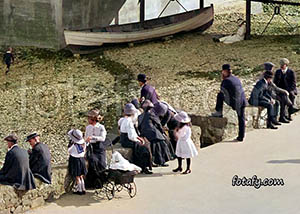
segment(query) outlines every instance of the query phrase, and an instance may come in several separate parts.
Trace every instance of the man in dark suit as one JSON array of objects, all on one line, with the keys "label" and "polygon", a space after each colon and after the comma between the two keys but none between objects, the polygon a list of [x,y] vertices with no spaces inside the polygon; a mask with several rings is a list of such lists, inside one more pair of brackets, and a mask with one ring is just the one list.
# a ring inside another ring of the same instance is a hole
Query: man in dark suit
[{"label": "man in dark suit", "polygon": [[20,148],[17,144],[17,137],[14,135],[10,135],[3,139],[7,142],[8,150],[6,155],[4,164],[0,172],[0,184],[10,185],[19,190],[30,190],[36,188],[35,181],[29,166],[29,159],[26,150]]},{"label": "man in dark suit", "polygon": [[141,95],[139,101],[141,103],[142,103],[146,100],[150,100],[154,105],[158,102],[159,99],[157,94],[155,88],[150,85],[147,84],[147,78],[145,74],[139,74],[137,78],[138,81],[141,88]]},{"label": "man in dark suit", "polygon": [[289,60],[283,57],[280,61],[280,69],[279,69],[275,72],[274,81],[273,81],[276,86],[283,89],[287,90],[289,94],[289,99],[291,100],[292,104],[292,105],[288,107],[288,116],[285,115],[286,105],[285,103],[281,103],[280,108],[281,106],[280,116],[280,120],[292,120],[291,115],[296,112],[300,110],[299,109],[294,107],[295,98],[297,94],[296,81],[296,75],[294,71],[288,68]]},{"label": "man in dark suit", "polygon": [[267,108],[267,112],[268,116],[267,121],[267,128],[273,129],[277,129],[278,128],[273,125],[280,125],[276,119],[278,112],[279,102],[272,98],[272,95],[270,90],[269,89],[269,84],[271,83],[273,76],[272,67],[273,69],[274,64],[268,62],[264,64],[266,70],[264,74],[264,77],[257,82],[252,91],[250,96],[249,103],[254,106],[261,106]]},{"label": "man in dark suit", "polygon": [[51,155],[48,146],[40,142],[40,138],[38,134],[37,133],[33,133],[29,135],[28,135],[26,139],[26,141],[30,143],[32,150],[29,150],[29,162],[30,168],[34,176],[39,179],[43,182],[49,184],[51,184]]},{"label": "man in dark suit", "polygon": [[237,112],[239,127],[239,133],[237,138],[235,139],[238,141],[243,141],[245,134],[245,108],[247,104],[247,99],[246,101],[244,90],[240,81],[236,76],[232,75],[232,72],[229,64],[224,64],[222,67],[222,78],[223,80],[221,84],[221,89],[217,96],[217,101],[215,110],[217,111],[213,113],[212,112],[212,116],[217,117],[221,117],[223,116],[222,111],[223,113],[223,104],[224,102],[230,106]]}]

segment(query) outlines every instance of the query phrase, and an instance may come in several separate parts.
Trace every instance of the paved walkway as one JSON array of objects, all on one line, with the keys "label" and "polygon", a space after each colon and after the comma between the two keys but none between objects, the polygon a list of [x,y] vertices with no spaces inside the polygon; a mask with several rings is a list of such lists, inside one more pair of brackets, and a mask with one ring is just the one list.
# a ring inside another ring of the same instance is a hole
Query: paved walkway
[{"label": "paved walkway", "polygon": [[[278,131],[270,130],[255,130],[247,133],[245,143],[235,143],[225,142],[199,150],[199,156],[192,160],[192,174],[188,175],[174,174],[169,171],[177,166],[175,161],[171,162],[171,167],[156,169],[153,176],[137,177],[136,182],[138,189],[137,197],[130,199],[126,193],[116,194],[117,198],[110,201],[98,198],[91,192],[84,196],[79,196],[70,194],[41,208],[28,212],[30,213],[47,214],[59,213],[68,214],[85,213],[83,214],[98,213],[108,214],[112,213],[133,214],[174,214],[178,213],[229,214],[265,214],[269,213],[276,214],[292,214],[299,213],[300,207],[299,199],[300,189],[300,115],[290,124],[281,126]],[[232,186],[232,179],[234,175],[243,176],[250,178],[255,175],[259,178],[282,178],[285,186],[263,186],[257,189],[252,186]]]}]

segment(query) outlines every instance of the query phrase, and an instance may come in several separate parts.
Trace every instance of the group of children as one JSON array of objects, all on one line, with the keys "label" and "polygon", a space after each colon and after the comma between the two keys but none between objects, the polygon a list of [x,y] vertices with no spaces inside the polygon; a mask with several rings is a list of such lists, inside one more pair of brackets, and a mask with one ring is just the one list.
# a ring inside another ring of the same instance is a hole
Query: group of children
[{"label": "group of children", "polygon": [[[81,195],[85,194],[85,178],[88,173],[86,166],[86,152],[89,145],[93,146],[93,151],[98,158],[98,169],[102,170],[106,169],[106,163],[105,146],[103,146],[106,138],[106,131],[104,126],[99,123],[102,118],[99,113],[99,110],[92,110],[88,112],[88,126],[86,127],[85,136],[79,129],[73,129],[68,132],[68,136],[70,140],[68,151],[70,155],[68,169],[70,174],[76,181],[74,193]],[[123,147],[133,148],[133,163],[142,168],[142,173],[149,174],[153,174],[145,167],[149,166],[151,170],[152,162],[151,149],[145,145],[144,139],[138,135],[135,128],[136,118],[136,114],[138,111],[133,104],[129,103],[125,105],[124,110],[125,116],[119,120],[120,136],[120,141]],[[178,160],[178,167],[172,171],[175,172],[183,172],[182,163],[182,159],[187,159],[187,168],[182,174],[187,174],[191,173],[191,158],[199,154],[191,138],[191,119],[186,112],[182,111],[174,115],[174,118],[179,124],[175,131],[175,135],[177,142],[176,150],[175,153]],[[101,152],[95,152],[98,148],[102,148]],[[88,161],[90,165],[90,160],[88,160]]]}]

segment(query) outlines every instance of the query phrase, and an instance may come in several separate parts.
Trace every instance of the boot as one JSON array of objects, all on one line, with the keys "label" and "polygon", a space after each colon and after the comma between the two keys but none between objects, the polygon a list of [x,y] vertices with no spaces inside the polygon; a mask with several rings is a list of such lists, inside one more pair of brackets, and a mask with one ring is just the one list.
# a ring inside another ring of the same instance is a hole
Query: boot
[{"label": "boot", "polygon": [[218,111],[215,112],[210,115],[213,117],[218,117],[222,118],[223,117],[222,112]]},{"label": "boot", "polygon": [[300,109],[293,106],[292,105],[289,109],[289,114],[293,114],[299,111]]},{"label": "boot", "polygon": [[273,118],[272,120],[272,124],[275,125],[280,125],[282,124],[278,122],[276,118]]},{"label": "boot", "polygon": [[267,124],[267,128],[270,129],[278,129],[278,127],[275,127],[270,120],[269,122],[268,120]]},{"label": "boot", "polygon": [[283,116],[279,118],[279,122],[284,123],[289,123],[289,120],[288,120]]}]

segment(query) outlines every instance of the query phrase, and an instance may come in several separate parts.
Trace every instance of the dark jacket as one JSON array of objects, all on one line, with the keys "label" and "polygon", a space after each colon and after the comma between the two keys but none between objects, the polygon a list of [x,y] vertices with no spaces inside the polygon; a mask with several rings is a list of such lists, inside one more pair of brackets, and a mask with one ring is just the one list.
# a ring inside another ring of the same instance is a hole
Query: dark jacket
[{"label": "dark jacket", "polygon": [[34,176],[41,180],[42,181],[48,184],[51,184],[51,155],[48,146],[42,143],[37,143],[34,147],[29,155],[29,162],[30,168]]},{"label": "dark jacket", "polygon": [[14,146],[11,150],[7,152],[5,159],[5,163],[0,171],[0,183],[6,185],[10,185],[19,190],[26,190],[35,189],[36,187],[33,175],[30,169],[29,164],[29,160],[27,151],[18,147],[19,146]]},{"label": "dark jacket", "polygon": [[223,92],[225,98],[225,102],[235,110],[236,110],[247,105],[247,99],[246,101],[244,90],[240,81],[238,78],[232,75],[230,75],[230,76],[223,80],[221,84],[221,92]]},{"label": "dark jacket", "polygon": [[278,87],[286,90],[295,94],[295,95],[297,94],[296,81],[296,76],[295,72],[290,69],[287,70],[285,74],[284,75],[281,69],[279,69],[275,72],[274,81],[273,79],[274,84],[278,86]]},{"label": "dark jacket", "polygon": [[3,56],[3,61],[7,64],[9,64],[14,61],[14,57],[12,53],[8,52],[6,52]]},{"label": "dark jacket", "polygon": [[163,133],[163,131],[159,118],[153,113],[148,111],[146,112],[145,112],[138,117],[138,128],[142,137],[146,137],[150,142],[160,141],[161,140],[165,140],[165,139],[162,133]]},{"label": "dark jacket", "polygon": [[156,104],[157,103],[159,99],[154,87],[150,86],[152,85],[144,84],[141,90],[141,98],[143,98],[145,100],[149,100],[154,104]]},{"label": "dark jacket", "polygon": [[265,80],[266,79],[262,79],[257,82],[252,91],[250,96],[249,103],[254,106],[259,106],[259,103],[263,102],[267,102],[268,103],[271,101],[272,97],[269,90],[268,85]]}]

